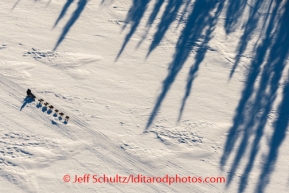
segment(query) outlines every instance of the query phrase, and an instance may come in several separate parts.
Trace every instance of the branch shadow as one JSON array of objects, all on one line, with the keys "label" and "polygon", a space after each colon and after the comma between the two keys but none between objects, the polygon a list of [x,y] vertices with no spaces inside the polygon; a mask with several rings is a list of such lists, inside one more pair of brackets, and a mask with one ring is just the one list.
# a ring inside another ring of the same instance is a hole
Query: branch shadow
[{"label": "branch shadow", "polygon": [[[234,64],[231,70],[229,78],[231,79],[238,65],[243,54],[247,47],[249,41],[252,37],[254,35],[254,31],[257,27],[257,25],[260,19],[260,15],[258,11],[263,5],[265,1],[263,0],[256,0],[254,5],[250,8],[249,17],[244,27],[245,29],[240,41],[239,42],[236,55]],[[237,21],[227,24],[227,21],[225,25],[226,31],[227,33],[231,33],[232,31],[229,26],[233,25],[235,26],[239,19],[235,18],[233,19],[237,20]],[[230,13],[234,15],[233,13],[238,12],[238,14],[234,16],[241,16],[238,10],[234,9],[227,13],[228,16]],[[243,4],[247,4],[247,0],[245,1],[243,0]],[[269,5],[268,9],[272,8]],[[240,1],[232,1],[235,2],[235,3]],[[243,7],[242,5],[242,9],[244,9]],[[267,19],[263,20],[266,21],[266,20]]]},{"label": "branch shadow", "polygon": [[[168,0],[166,7],[162,15],[161,20],[158,25],[149,49],[147,54],[147,58],[152,51],[156,48],[164,37],[165,34],[173,22],[178,21],[178,25],[185,20],[184,17],[185,13],[186,13],[191,2],[190,0]],[[131,29],[128,33],[120,50],[115,60],[116,62],[124,50],[131,37],[135,32],[145,12],[150,1],[146,0],[141,1],[139,0],[134,0],[133,4],[129,11],[127,16],[126,23],[123,28],[124,29],[127,25],[127,23],[131,23]],[[156,18],[161,8],[166,1],[164,0],[157,0],[154,5],[151,13],[146,23],[146,28],[144,33],[136,48],[138,48],[146,38],[150,29],[151,29],[152,25]],[[180,12],[183,5],[185,7],[181,14],[181,19],[176,19],[179,17],[178,14]]]},{"label": "branch shadow", "polygon": [[112,3],[115,1],[113,0],[102,0],[100,3],[100,5],[103,5],[105,2]]},{"label": "branch shadow", "polygon": [[165,1],[166,0],[157,0],[155,4],[152,12],[149,17],[149,18],[146,24],[146,28],[145,33],[140,41],[137,46],[137,48],[139,47],[146,38],[151,27],[153,23],[156,18],[156,17]]},{"label": "branch shadow", "polygon": [[75,0],[67,0],[67,1],[63,7],[61,12],[54,25],[53,28],[55,28],[60,20],[62,19],[70,6],[73,2]]},{"label": "branch shadow", "polygon": [[47,8],[50,4],[52,0],[49,0],[46,5]]},{"label": "branch shadow", "polygon": [[186,14],[188,13],[190,6],[191,8],[190,4],[193,3],[189,0],[186,0],[188,1],[184,4],[184,8],[181,12],[179,20],[175,30],[178,29],[181,23],[185,23],[186,21]]},{"label": "branch shadow", "polygon": [[[274,132],[271,138],[269,146],[270,148],[268,155],[266,157],[265,162],[263,166],[261,175],[259,177],[259,181],[256,190],[258,192],[264,192],[269,180],[270,180],[270,176],[274,169],[278,156],[278,152],[280,147],[282,143],[285,139],[286,134],[286,130],[288,127],[288,123],[289,111],[288,109],[289,103],[288,99],[289,95],[289,84],[288,82],[283,90],[282,99],[281,103],[280,103],[277,111],[278,115],[277,119],[274,124]],[[275,44],[272,48],[271,58],[270,58],[269,62],[275,63],[277,64],[274,70],[279,70],[283,69],[286,64],[286,59],[288,59],[289,53],[289,44],[288,46],[289,38],[289,30],[288,26],[289,14],[289,2],[288,0],[283,9],[283,15],[279,18],[277,18],[277,21],[280,21],[276,35],[277,40],[276,40]],[[271,79],[278,79],[276,76]],[[276,60],[276,56],[280,56]]]},{"label": "branch shadow", "polygon": [[17,0],[17,2],[15,3],[11,9],[11,11],[13,11],[21,0]]},{"label": "branch shadow", "polygon": [[[160,22],[158,25],[158,29],[156,33],[154,34],[153,41],[152,41],[148,51],[147,56],[148,57],[152,51],[156,48],[163,38],[166,32],[171,25],[175,20],[180,8],[183,3],[183,0],[170,0],[167,5],[164,12]],[[159,4],[156,4],[156,6],[159,6]],[[152,20],[149,20],[149,22],[152,22]],[[153,19],[153,16],[152,18],[149,19]],[[162,3],[161,1],[160,3]],[[153,13],[154,15],[154,12]]]},{"label": "branch shadow", "polygon": [[[265,36],[257,47],[255,55],[251,61],[250,67],[240,101],[239,102],[233,122],[233,126],[230,128],[225,145],[223,154],[220,161],[221,170],[225,166],[229,157],[233,152],[233,148],[237,147],[233,161],[227,179],[227,187],[230,185],[244,155],[246,151],[249,151],[249,157],[241,178],[238,190],[239,193],[244,192],[248,183],[248,180],[259,152],[260,143],[264,133],[265,127],[268,123],[268,118],[274,110],[273,105],[276,100],[277,92],[286,64],[286,60],[289,55],[289,30],[287,24],[289,17],[289,1],[286,2],[286,6],[282,6],[282,1],[276,1],[273,8],[270,2],[268,13],[272,8],[271,17],[264,17],[269,19],[267,26]],[[270,150],[264,162],[255,192],[264,192],[269,180],[278,156],[278,150],[285,137],[285,132],[288,125],[288,121],[289,111],[287,110],[288,106],[289,85],[287,84],[283,91],[282,99],[277,111],[278,116],[274,124],[274,132],[271,139]],[[258,8],[260,2],[256,2]],[[283,14],[278,15],[277,12]],[[250,138],[253,141],[250,143]]]},{"label": "branch shadow", "polygon": [[[145,129],[147,130],[150,126],[154,120],[159,110],[164,99],[175,79],[179,72],[182,68],[184,64],[187,60],[193,48],[197,45],[197,41],[201,41],[203,42],[199,50],[201,52],[202,48],[203,53],[197,56],[199,60],[195,69],[191,72],[194,74],[198,71],[198,67],[202,60],[202,56],[204,57],[206,50],[207,49],[203,49],[207,44],[209,42],[210,38],[209,38],[214,28],[215,22],[215,16],[217,18],[219,13],[221,12],[223,1],[210,1],[197,0],[192,6],[186,25],[182,31],[176,44],[175,53],[173,57],[173,60],[170,65],[168,71],[169,71],[167,76],[163,82],[163,86],[162,91],[156,101],[156,103],[149,118]],[[212,18],[211,13],[215,8],[219,8],[215,15]],[[204,34],[205,32],[205,38],[202,40]],[[190,80],[188,80],[188,84],[190,84]],[[217,6],[220,5],[220,7]]]},{"label": "branch shadow", "polygon": [[[88,0],[79,0],[78,3],[78,5],[76,9],[73,13],[71,17],[64,27],[62,33],[59,38],[53,50],[54,51],[56,50],[63,40],[69,31],[71,27],[72,27],[79,17],[86,6],[88,2]],[[68,3],[71,1],[69,0],[68,0],[66,4],[65,4],[63,9],[68,8],[68,6],[72,3]],[[61,14],[60,15],[61,17]]]},{"label": "branch shadow", "polygon": [[125,21],[125,25],[123,27],[123,31],[129,23],[131,26],[130,30],[126,36],[123,43],[121,48],[115,60],[116,62],[121,55],[130,39],[135,32],[140,23],[141,20],[147,8],[148,4],[151,1],[147,0],[133,0],[133,4],[130,9],[127,16]]},{"label": "branch shadow", "polygon": [[185,95],[184,95],[179,113],[178,121],[180,121],[185,107],[186,102],[191,93],[193,82],[196,78],[199,67],[203,60],[209,48],[208,44],[212,38],[212,34],[214,30],[217,23],[219,17],[223,9],[225,1],[220,1],[217,10],[214,14],[214,15],[208,17],[207,20],[204,20],[205,23],[209,24],[208,28],[202,41],[197,47],[195,58],[195,62],[191,67],[188,75],[186,87]]},{"label": "branch shadow", "polygon": [[229,0],[228,5],[228,6],[226,14],[225,29],[227,34],[231,33],[231,32],[235,31],[237,25],[240,21],[240,19],[243,13],[247,3],[247,0]]}]

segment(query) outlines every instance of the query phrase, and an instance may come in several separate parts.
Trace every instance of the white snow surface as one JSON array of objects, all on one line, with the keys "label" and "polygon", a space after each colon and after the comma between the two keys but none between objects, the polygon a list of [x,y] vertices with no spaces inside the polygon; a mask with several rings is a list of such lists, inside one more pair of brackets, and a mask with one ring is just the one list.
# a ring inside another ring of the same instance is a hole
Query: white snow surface
[{"label": "white snow surface", "polygon": [[[289,0],[282,0],[103,0],[0,0],[0,180],[0,192],[182,192],[269,192],[288,193],[289,185],[289,144],[288,139],[289,97],[288,66],[289,44]],[[157,177],[171,176],[212,177],[225,177],[226,183],[130,183],[93,183],[92,175],[104,176],[138,176]],[[62,119],[37,101],[41,98],[65,114]],[[89,182],[73,183],[75,176],[83,177],[90,174]],[[35,101],[25,97],[28,87],[37,96]],[[63,175],[70,175],[70,182],[64,182]],[[66,123],[63,119],[67,114],[70,118]]]}]

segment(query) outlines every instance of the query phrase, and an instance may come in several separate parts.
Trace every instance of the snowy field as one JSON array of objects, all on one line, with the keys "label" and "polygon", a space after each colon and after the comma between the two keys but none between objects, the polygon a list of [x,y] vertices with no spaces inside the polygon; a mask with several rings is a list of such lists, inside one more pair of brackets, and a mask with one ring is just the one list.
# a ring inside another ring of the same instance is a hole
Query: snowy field
[{"label": "snowy field", "polygon": [[[0,192],[112,192],[146,192],[247,193],[287,193],[289,188],[289,144],[288,140],[289,100],[288,58],[289,52],[289,0],[4,0],[0,0],[0,182]],[[121,181],[106,184],[104,175]],[[36,97],[35,101],[25,95],[28,87]],[[42,99],[50,105],[40,104],[37,99]],[[64,113],[63,117],[55,112],[55,108]],[[150,180],[140,182],[139,176]],[[66,122],[65,116],[71,117]]]}]

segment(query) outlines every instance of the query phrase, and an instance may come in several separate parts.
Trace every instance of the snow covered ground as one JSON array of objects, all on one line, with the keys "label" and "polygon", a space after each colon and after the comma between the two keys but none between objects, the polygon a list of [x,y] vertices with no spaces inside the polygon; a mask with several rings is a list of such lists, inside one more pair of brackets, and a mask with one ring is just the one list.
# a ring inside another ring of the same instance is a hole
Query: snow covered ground
[{"label": "snow covered ground", "polygon": [[[0,7],[0,192],[230,192],[289,192],[289,141],[285,140],[288,133],[289,103],[288,61],[289,49],[289,0],[98,0],[1,0]],[[156,182],[138,183],[130,181],[126,183],[94,183],[93,175],[113,177],[117,175],[130,178],[138,176],[161,178],[174,176],[218,179],[224,177],[227,183],[160,183]],[[70,117],[68,123],[43,105],[26,97],[26,91],[29,87],[35,95]],[[73,184],[76,174],[79,181]]]}]

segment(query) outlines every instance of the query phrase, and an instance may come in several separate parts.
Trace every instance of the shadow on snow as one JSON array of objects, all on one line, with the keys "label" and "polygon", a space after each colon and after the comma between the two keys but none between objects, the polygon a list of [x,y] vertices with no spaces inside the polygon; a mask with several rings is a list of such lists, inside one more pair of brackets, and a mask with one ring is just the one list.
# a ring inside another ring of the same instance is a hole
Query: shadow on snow
[{"label": "shadow on snow", "polygon": [[[210,40],[219,16],[223,8],[224,0],[219,1],[215,0],[211,1],[197,0],[192,3],[192,1],[180,0],[169,0],[167,2],[159,22],[156,27],[156,31],[153,36],[150,46],[148,50],[147,57],[160,43],[173,22],[177,22],[177,29],[181,23],[184,23],[184,27],[177,41],[175,51],[172,62],[170,63],[167,76],[163,82],[163,88],[156,101],[156,103],[146,125],[146,129],[148,129],[154,120],[166,95],[182,67],[189,57],[193,48],[196,48],[196,62],[192,66],[188,76],[186,91],[181,106],[179,118],[180,119],[185,106],[186,101],[190,94],[190,91],[197,73],[200,65],[203,60],[208,49],[209,49],[208,44]],[[125,29],[129,23],[131,27],[125,38],[120,50],[116,58],[117,61],[130,39],[137,29],[146,11],[150,1],[146,0],[142,1],[140,0],[134,0],[132,5],[127,15],[123,29]],[[141,44],[146,37],[154,21],[159,13],[160,9],[164,4],[165,0],[157,0],[154,5],[146,23],[146,28],[145,33],[141,40],[138,44],[137,47]]]},{"label": "shadow on snow", "polygon": [[141,20],[147,8],[148,4],[151,1],[147,0],[133,0],[133,4],[131,7],[125,20],[125,25],[123,26],[123,30],[126,28],[127,24],[130,24],[131,26],[130,30],[126,36],[122,46],[115,60],[116,62],[120,56],[121,55],[130,39],[135,32],[140,23]]},{"label": "shadow on snow", "polygon": [[[233,148],[236,147],[235,154],[227,179],[227,186],[229,186],[240,164],[242,158],[245,152],[249,150],[249,157],[241,178],[238,192],[244,192],[248,183],[248,179],[259,151],[260,144],[266,124],[268,124],[268,118],[272,112],[274,113],[273,105],[277,96],[277,92],[280,83],[289,53],[289,31],[288,27],[289,13],[289,0],[282,6],[282,1],[275,1],[274,7],[271,1],[268,6],[268,13],[271,12],[271,17],[265,16],[266,29],[264,36],[261,41],[257,46],[255,54],[252,59],[243,91],[233,121],[233,126],[230,128],[222,157],[220,161],[221,169],[225,166],[229,156],[233,153]],[[288,119],[289,113],[288,109],[289,83],[283,88],[282,100],[277,110],[277,118],[273,124],[274,132],[270,139],[269,152],[265,157],[264,162],[255,191],[259,193],[264,192],[274,168],[278,155],[278,150],[285,138],[285,134],[288,124]],[[254,13],[251,12],[246,27],[249,25],[254,28],[257,17]],[[243,37],[252,32],[245,27],[245,30]],[[260,7],[261,1],[256,1],[256,9]],[[242,38],[241,41],[245,41],[246,38]],[[251,9],[253,12],[257,10]],[[283,13],[278,15],[277,13]]]},{"label": "shadow on snow", "polygon": [[[183,0],[170,0],[167,5],[163,13],[161,20],[158,25],[157,30],[157,32],[155,33],[147,54],[147,58],[151,52],[157,47],[163,38],[165,34],[171,25],[175,20],[180,8],[183,3]],[[153,12],[150,18],[149,22],[152,23],[152,20],[154,16],[155,18],[155,13]],[[156,6],[159,6],[159,4],[156,4]],[[161,0],[160,3],[163,3]]]},{"label": "shadow on snow", "polygon": [[11,9],[12,12],[21,0],[17,0],[17,1]]},{"label": "shadow on snow", "polygon": [[[233,153],[233,147],[238,146],[227,179],[227,186],[229,186],[240,164],[245,151],[249,151],[249,158],[244,169],[243,173],[239,186],[239,192],[244,192],[251,172],[258,153],[261,140],[270,115],[274,110],[274,104],[277,94],[278,86],[284,73],[285,64],[289,54],[289,47],[285,42],[289,43],[289,31],[286,27],[286,21],[288,21],[289,7],[288,2],[276,0],[267,1],[255,0],[248,5],[247,0],[237,1],[230,0],[227,4],[227,10],[226,14],[228,18],[225,22],[224,26],[227,34],[231,33],[240,25],[242,14],[247,4],[248,6],[248,18],[243,25],[244,30],[238,45],[236,53],[235,61],[230,74],[231,79],[240,60],[247,48],[248,44],[257,28],[257,26],[261,24],[262,29],[255,47],[255,52],[251,61],[250,66],[241,98],[237,107],[235,116],[233,120],[233,125],[230,129],[227,139],[222,157],[220,161],[221,169],[225,166],[229,156]],[[195,49],[195,61],[189,70],[184,96],[181,104],[178,121],[180,120],[187,100],[191,92],[193,83],[197,75],[200,65],[209,49],[208,45],[210,41],[220,14],[223,9],[225,1],[208,1],[196,0],[192,5],[188,2],[171,0],[167,3],[155,33],[148,51],[148,55],[157,47],[162,40],[166,32],[174,21],[179,17],[179,12],[183,11],[180,18],[184,18],[184,12],[189,11],[188,16],[185,21],[185,25],[180,34],[176,46],[172,61],[169,66],[167,75],[163,82],[162,90],[157,99],[146,126],[146,130],[151,126],[170,88],[178,74],[189,57],[192,50]],[[275,129],[270,141],[270,148],[261,171],[256,188],[256,192],[263,192],[273,170],[278,154],[278,150],[285,137],[285,132],[288,125],[289,110],[287,109],[289,102],[285,99],[289,97],[289,83],[287,83],[284,88],[282,96],[282,100],[277,110],[277,118],[273,124]],[[135,32],[148,5],[147,1],[139,2],[135,0],[126,19],[127,23],[131,23],[132,27],[126,37],[117,58],[120,56],[132,36]],[[146,37],[164,2],[163,0],[157,0],[154,6],[146,24],[146,29],[145,34],[138,46]],[[184,2],[187,6],[181,11]],[[260,12],[261,8],[263,12],[261,16]]]},{"label": "shadow on snow", "polygon": [[[208,44],[211,38],[211,34],[213,31],[217,21],[218,17],[222,10],[224,1],[208,1],[198,0],[191,6],[191,11],[186,22],[184,29],[182,30],[178,40],[176,44],[175,53],[172,62],[170,63],[167,76],[163,82],[162,90],[156,101],[156,103],[146,125],[146,129],[148,129],[154,120],[156,116],[165,97],[179,72],[190,55],[191,52],[194,47],[197,47],[196,61],[194,65],[192,66],[188,76],[185,96],[184,96],[181,107],[179,118],[180,119],[186,100],[190,94],[190,92],[194,78],[205,55],[208,48],[207,44]],[[216,10],[212,16],[212,11],[218,9]],[[200,42],[202,43],[197,43],[197,41]]]},{"label": "shadow on snow", "polygon": [[[54,51],[56,50],[65,37],[69,31],[71,27],[72,27],[79,17],[84,9],[88,1],[89,0],[79,0],[78,3],[76,10],[73,13],[71,17],[64,27],[62,33],[59,38],[53,50]],[[58,21],[62,18],[65,12],[73,1],[74,0],[67,0],[66,4],[64,6],[60,15],[55,23],[56,26],[58,22]]]},{"label": "shadow on snow", "polygon": [[23,101],[23,103],[21,107],[20,106],[20,110],[21,112],[23,108],[28,104],[33,102],[34,100],[34,99],[28,96],[26,96]]},{"label": "shadow on snow", "polygon": [[[243,90],[235,114],[232,126],[229,131],[222,156],[220,161],[221,169],[225,166],[235,147],[236,149],[227,179],[227,186],[230,185],[243,157],[245,152],[249,152],[249,158],[246,163],[240,182],[238,193],[244,192],[255,161],[258,154],[261,140],[270,115],[274,110],[278,88],[282,78],[289,53],[289,30],[288,26],[289,14],[289,1],[273,0],[266,1],[254,0],[250,6],[248,18],[243,27],[244,31],[239,42],[235,59],[230,75],[232,77],[258,25],[263,22],[261,33],[255,47],[255,52],[251,61]],[[182,22],[184,26],[178,38],[173,57],[168,69],[168,73],[162,84],[162,89],[157,99],[146,126],[146,130],[151,126],[169,90],[193,49],[196,51],[195,60],[189,71],[185,91],[181,105],[178,120],[180,120],[199,68],[209,48],[209,44],[219,16],[223,9],[225,0],[215,0],[211,1],[201,0],[195,0],[193,4],[189,1],[181,0],[168,0],[157,27],[148,51],[147,56],[159,45],[172,23],[178,20],[178,26]],[[269,151],[265,157],[255,191],[259,193],[264,192],[275,166],[278,155],[279,148],[284,140],[288,125],[289,109],[289,80],[284,87],[281,96],[281,101],[276,111],[277,118],[273,123],[274,130],[269,143]],[[150,0],[133,0],[133,3],[127,15],[123,29],[130,23],[130,29],[125,38],[116,60],[120,57],[126,46],[137,29],[148,7]],[[226,2],[228,3],[224,27],[227,34],[232,33],[240,24],[242,14],[248,4],[246,0],[235,1],[231,0]],[[54,48],[55,51],[79,17],[87,4],[88,0],[79,0],[76,9],[65,26]],[[157,0],[147,21],[145,34],[137,46],[139,46],[146,37],[161,8],[164,4],[165,0]],[[65,13],[73,2],[73,0],[67,0],[54,26],[64,17]],[[26,97],[20,109],[21,110],[34,100]],[[259,9],[267,8],[266,14],[260,15]],[[16,7],[20,0],[14,4],[12,10]]]},{"label": "shadow on snow", "polygon": [[54,25],[54,27],[56,27],[58,23],[63,17],[67,11],[69,7],[73,2],[75,0],[67,0],[67,1],[63,7],[61,12]]},{"label": "shadow on snow", "polygon": [[219,2],[219,3],[215,2],[215,4],[211,3],[213,4],[209,5],[213,7],[207,9],[214,9],[216,6],[217,8],[216,12],[212,15],[208,14],[208,16],[204,18],[204,23],[208,25],[208,26],[198,26],[202,28],[206,27],[206,31],[205,32],[204,37],[200,43],[195,45],[197,47],[195,57],[195,62],[191,67],[188,75],[185,94],[183,98],[179,114],[178,121],[180,121],[182,116],[183,111],[187,100],[191,92],[192,88],[193,82],[196,78],[199,67],[203,60],[205,56],[205,55],[209,48],[208,44],[212,37],[212,33],[214,30],[218,20],[219,16],[220,15],[224,5],[224,1]]},{"label": "shadow on snow", "polygon": [[[244,53],[247,47],[248,43],[251,39],[254,34],[254,32],[261,17],[260,18],[260,13],[258,12],[262,7],[266,1],[262,0],[257,0],[250,8],[249,13],[249,17],[246,23],[243,27],[244,31],[238,46],[234,64],[231,70],[229,78],[232,78],[233,75],[240,61],[240,60]],[[227,33],[231,33],[234,30],[238,20],[237,18],[233,18],[233,19],[230,23],[228,19],[225,24],[225,28]],[[237,6],[236,9],[233,9],[227,12],[227,14],[228,18],[230,14],[237,17],[240,17],[241,15]],[[247,2],[247,1],[242,0],[241,10],[243,11],[244,7]],[[230,4],[238,4],[239,1],[230,1]],[[267,12],[267,15],[269,15],[269,12]],[[234,13],[238,13],[239,14],[234,14]],[[263,20],[266,21],[266,18]],[[269,8],[270,10],[270,5]]]}]

